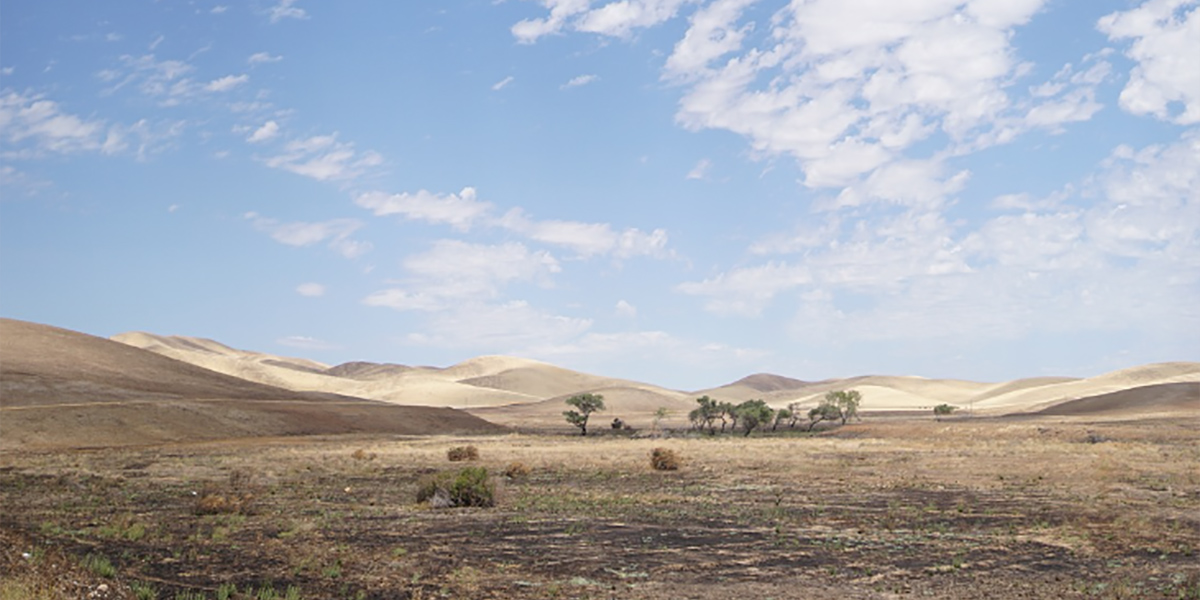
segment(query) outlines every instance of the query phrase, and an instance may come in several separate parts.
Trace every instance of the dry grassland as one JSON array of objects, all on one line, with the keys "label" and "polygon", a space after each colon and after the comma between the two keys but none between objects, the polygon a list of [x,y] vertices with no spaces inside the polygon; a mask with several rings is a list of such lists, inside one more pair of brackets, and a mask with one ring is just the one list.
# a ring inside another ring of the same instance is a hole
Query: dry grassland
[{"label": "dry grassland", "polygon": [[[483,437],[284,439],[104,450],[0,453],[0,598],[737,598],[1200,598],[1200,419],[1091,424],[1067,419],[868,421],[815,436],[625,438],[518,435]],[[470,444],[478,448],[478,461],[497,477],[497,507],[435,510],[413,502],[421,478],[463,465],[447,461],[447,449]],[[654,471],[648,457],[655,446],[676,451],[684,463],[678,471]],[[500,475],[517,463],[527,468],[511,480]]]}]

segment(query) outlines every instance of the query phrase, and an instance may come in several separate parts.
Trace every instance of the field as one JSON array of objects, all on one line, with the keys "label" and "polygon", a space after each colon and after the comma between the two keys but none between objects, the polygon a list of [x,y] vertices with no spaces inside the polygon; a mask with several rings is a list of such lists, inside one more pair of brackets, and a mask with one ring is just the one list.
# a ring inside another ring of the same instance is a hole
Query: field
[{"label": "field", "polygon": [[[584,438],[550,433],[463,437],[308,437],[89,450],[13,451],[0,453],[0,599],[14,598],[791,598],[1200,598],[1200,418],[1093,422],[1069,418],[934,419],[868,417],[863,422],[822,433],[644,439],[606,435]],[[414,501],[421,478],[466,464],[447,461],[448,448],[472,444],[499,486],[497,507],[434,509]],[[653,447],[668,447],[684,459],[678,471],[654,471],[647,458]],[[501,474],[514,462],[529,470],[510,479]]]}]

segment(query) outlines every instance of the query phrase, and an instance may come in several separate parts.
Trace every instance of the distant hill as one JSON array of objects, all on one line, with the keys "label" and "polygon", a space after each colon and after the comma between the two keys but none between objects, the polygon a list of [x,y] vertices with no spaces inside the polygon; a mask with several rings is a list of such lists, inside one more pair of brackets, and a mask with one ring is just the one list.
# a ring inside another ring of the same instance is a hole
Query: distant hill
[{"label": "distant hill", "polygon": [[[141,332],[114,335],[114,340],[233,376],[297,391],[322,391],[409,405],[443,406],[475,410],[486,407],[501,407],[538,403],[548,399],[599,389],[618,389],[633,390],[676,400],[679,393],[647,384],[577,372],[539,361],[507,356],[481,356],[444,368],[408,366],[357,361],[331,367],[313,361],[235,349],[211,340],[178,336],[162,336]],[[503,421],[502,411],[489,413]]]},{"label": "distant hill", "polygon": [[211,340],[139,333],[116,336],[117,340],[230,375],[297,391],[322,391],[403,404],[457,407],[502,424],[561,423],[564,398],[582,392],[602,393],[611,408],[603,414],[646,425],[659,407],[671,411],[670,425],[685,426],[687,412],[695,407],[695,398],[704,395],[736,404],[749,399],[762,399],[777,409],[796,404],[805,409],[815,405],[831,390],[856,389],[864,395],[862,411],[927,411],[942,403],[968,408],[979,414],[1029,413],[1067,401],[1139,387],[1182,382],[1200,382],[1200,362],[1180,362],[1138,366],[1085,379],[1065,377],[1036,377],[1000,382],[987,382],[888,375],[870,375],[810,381],[769,373],[756,373],[723,386],[686,393],[649,384],[578,372],[535,360],[506,356],[480,356],[443,368],[357,362],[332,367],[304,359],[237,350]]},{"label": "distant hill", "polygon": [[1068,400],[1038,411],[1034,414],[1049,416],[1087,416],[1135,414],[1139,416],[1156,413],[1171,413],[1186,412],[1200,415],[1200,383],[1185,382],[1153,384],[1084,398]]},{"label": "distant hill", "polygon": [[[247,437],[366,432],[408,434],[497,431],[498,427],[460,411],[400,406],[329,393],[296,392],[227,375],[124,344],[60,328],[0,318],[0,447],[107,446]],[[193,350],[199,353],[224,352],[218,343],[194,343]],[[303,361],[286,361],[289,369],[309,366]]]}]

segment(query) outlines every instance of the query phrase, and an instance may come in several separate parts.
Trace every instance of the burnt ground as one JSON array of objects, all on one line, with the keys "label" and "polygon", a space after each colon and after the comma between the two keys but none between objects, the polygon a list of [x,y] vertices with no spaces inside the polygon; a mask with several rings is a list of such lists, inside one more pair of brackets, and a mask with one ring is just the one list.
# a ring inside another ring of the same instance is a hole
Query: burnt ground
[{"label": "burnt ground", "polygon": [[[280,596],[311,598],[822,598],[1200,598],[1200,448],[1195,421],[1105,424],[1068,422],[866,423],[815,436],[788,434],[763,438],[591,439],[525,435],[467,439],[332,438],[0,455],[0,579],[73,597],[242,598]],[[497,507],[434,509],[414,502],[418,482],[429,474],[462,466],[446,462],[445,449],[467,442],[479,446],[482,465],[496,474],[518,461],[531,470],[513,480],[497,475]],[[645,456],[656,445],[674,447],[686,460],[680,471],[655,472]],[[226,502],[207,512],[199,499],[218,495]],[[109,561],[111,571],[96,567],[96,556]]]}]

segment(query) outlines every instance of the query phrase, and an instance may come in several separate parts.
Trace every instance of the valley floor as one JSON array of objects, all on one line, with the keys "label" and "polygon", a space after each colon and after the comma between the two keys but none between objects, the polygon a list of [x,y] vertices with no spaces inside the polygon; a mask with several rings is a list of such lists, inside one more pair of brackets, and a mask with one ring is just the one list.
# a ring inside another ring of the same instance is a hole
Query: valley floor
[{"label": "valley floor", "polygon": [[[814,436],[792,432],[746,438],[677,435],[660,439],[519,434],[463,438],[297,438],[135,448],[0,453],[0,598],[131,598],[442,598],[1200,598],[1200,418],[1094,423],[1068,419],[869,419]],[[447,462],[448,448],[472,444],[499,485],[497,507],[436,509],[414,502],[420,479],[465,464]],[[647,455],[659,446],[676,451],[685,461],[679,471],[653,471]],[[529,472],[509,479],[500,473],[520,462]]]}]

